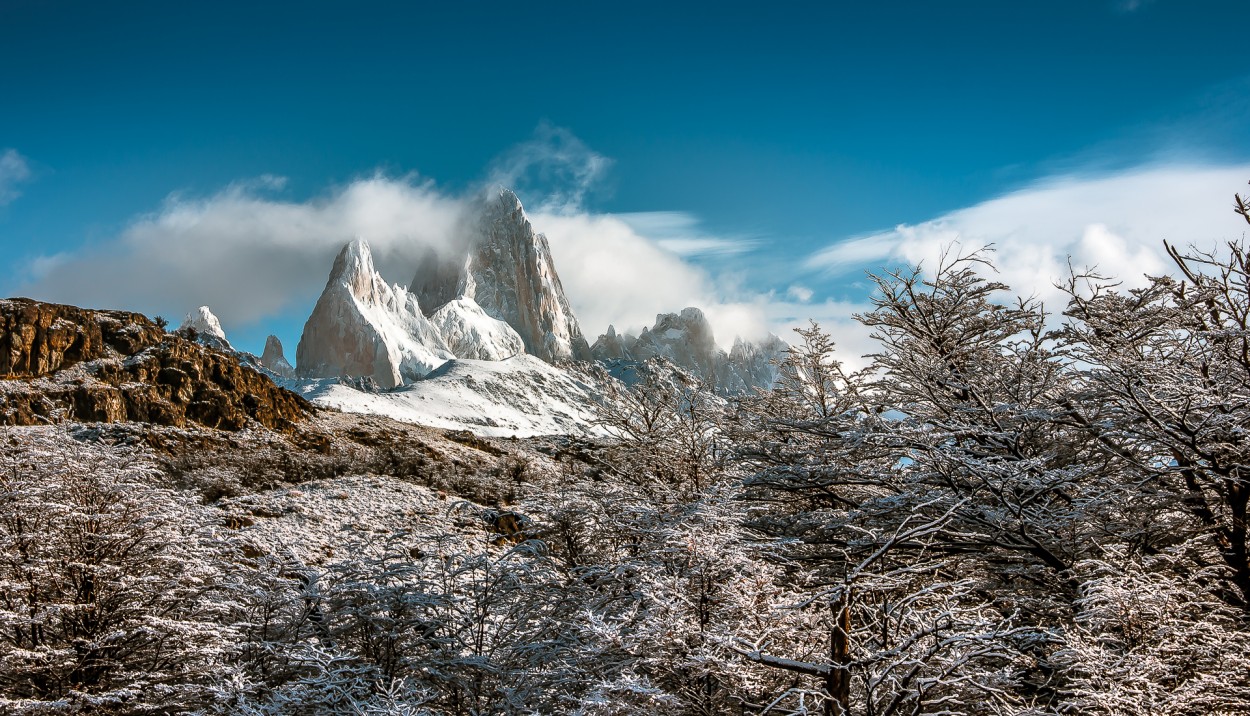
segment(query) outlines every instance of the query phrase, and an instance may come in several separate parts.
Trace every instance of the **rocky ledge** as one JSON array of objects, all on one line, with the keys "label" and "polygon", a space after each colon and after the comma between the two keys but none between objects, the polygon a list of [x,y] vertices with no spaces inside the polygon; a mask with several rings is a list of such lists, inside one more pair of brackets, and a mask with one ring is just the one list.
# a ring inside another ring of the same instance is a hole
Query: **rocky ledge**
[{"label": "rocky ledge", "polygon": [[303,398],[274,384],[267,376],[240,362],[234,354],[207,347],[168,332],[141,314],[117,311],[99,311],[22,299],[0,300],[0,425],[34,425],[67,422],[110,422],[139,421],[178,427],[194,424],[228,430],[240,430],[254,422],[272,429],[289,432],[315,409]]}]

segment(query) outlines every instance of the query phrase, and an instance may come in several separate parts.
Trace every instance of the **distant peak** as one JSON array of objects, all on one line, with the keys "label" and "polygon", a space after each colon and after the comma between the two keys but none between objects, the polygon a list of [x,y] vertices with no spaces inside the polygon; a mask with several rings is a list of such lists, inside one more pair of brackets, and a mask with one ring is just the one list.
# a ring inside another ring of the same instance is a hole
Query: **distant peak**
[{"label": "distant peak", "polygon": [[490,187],[484,192],[483,199],[485,213],[490,214],[498,213],[509,214],[520,211],[524,214],[524,208],[521,201],[514,191],[502,185],[497,184]]},{"label": "distant peak", "polygon": [[360,237],[356,237],[343,246],[333,264],[327,285],[340,284],[347,287],[350,292],[360,299],[369,303],[376,304],[382,300],[378,286],[380,279],[376,271],[368,242]]},{"label": "distant peak", "polygon": [[190,328],[201,334],[207,334],[226,341],[225,334],[219,320],[208,306],[200,306],[194,311],[187,314],[181,326],[182,329]]},{"label": "distant peak", "polygon": [[680,313],[681,318],[687,321],[702,322],[706,322],[706,317],[703,311],[697,307],[688,307],[683,309]]}]

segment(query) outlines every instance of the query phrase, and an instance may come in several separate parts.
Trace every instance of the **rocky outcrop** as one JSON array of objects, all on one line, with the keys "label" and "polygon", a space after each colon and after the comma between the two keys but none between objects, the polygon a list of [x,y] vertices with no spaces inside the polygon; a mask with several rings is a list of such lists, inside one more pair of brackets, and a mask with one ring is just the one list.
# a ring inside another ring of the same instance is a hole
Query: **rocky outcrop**
[{"label": "rocky outcrop", "polygon": [[636,360],[645,360],[656,357],[665,358],[677,366],[691,373],[710,386],[717,385],[718,364],[722,361],[723,353],[717,347],[711,326],[703,312],[695,307],[684,308],[679,314],[658,314],[654,326],[641,332],[634,343],[630,356]]},{"label": "rocky outcrop", "polygon": [[520,336],[526,352],[550,363],[591,358],[590,350],[563,290],[545,236],[534,231],[518,198],[509,189],[497,188],[486,195],[470,223],[468,243],[463,258],[446,259],[430,252],[414,276],[410,291],[418,296],[428,316],[453,299],[472,299],[488,317],[505,322]]},{"label": "rocky outcrop", "polygon": [[284,378],[294,377],[295,371],[285,357],[281,341],[275,335],[268,335],[263,352],[259,359],[259,365]]},{"label": "rocky outcrop", "polygon": [[624,360],[631,354],[632,340],[627,343],[628,336],[622,336],[616,332],[614,325],[609,325],[607,331],[599,337],[591,347],[592,356],[596,361],[603,362],[615,360]]},{"label": "rocky outcrop", "polygon": [[526,348],[521,338],[510,325],[487,315],[471,298],[458,298],[444,304],[430,316],[431,323],[438,329],[456,358],[493,361],[500,361],[524,352]]},{"label": "rocky outcrop", "polygon": [[771,388],[777,377],[775,361],[783,357],[788,345],[776,336],[770,335],[760,342],[749,342],[738,338],[728,353],[718,347],[709,322],[701,309],[689,307],[679,313],[658,314],[654,326],[645,329],[637,336],[617,333],[613,327],[597,339],[591,351],[595,359],[605,364],[613,375],[628,382],[630,374],[637,373],[630,367],[660,358],[686,372],[717,393],[725,396],[746,394],[757,388]]},{"label": "rocky outcrop", "polygon": [[297,350],[296,374],[301,377],[366,377],[389,389],[420,378],[454,356],[437,330],[420,310],[417,297],[400,286],[389,286],[375,269],[368,244],[362,239],[357,239],[344,246],[335,261],[325,288],[304,328]]},{"label": "rocky outcrop", "polygon": [[20,298],[0,300],[0,376],[7,378],[25,378],[41,376],[87,361],[113,355],[129,355],[165,340],[166,332],[141,314],[117,311],[91,311],[72,306],[46,303]]},{"label": "rocky outcrop", "polygon": [[5,374],[9,380],[0,381],[0,425],[32,425],[73,421],[88,422],[140,421],[180,427],[190,424],[237,431],[253,423],[287,432],[313,410],[306,400],[275,385],[268,377],[241,363],[234,354],[213,349],[165,332],[141,314],[89,310],[19,299],[0,302],[0,346],[4,346]]}]

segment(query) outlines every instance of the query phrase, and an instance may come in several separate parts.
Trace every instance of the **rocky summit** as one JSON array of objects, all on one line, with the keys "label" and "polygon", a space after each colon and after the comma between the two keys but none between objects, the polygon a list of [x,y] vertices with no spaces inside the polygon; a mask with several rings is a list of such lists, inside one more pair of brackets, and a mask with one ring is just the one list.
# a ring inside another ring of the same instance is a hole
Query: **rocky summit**
[{"label": "rocky summit", "polygon": [[265,346],[259,360],[260,365],[278,375],[285,378],[294,377],[295,373],[294,369],[285,357],[282,342],[274,335],[269,335],[266,340]]},{"label": "rocky summit", "polygon": [[593,358],[562,287],[545,236],[535,232],[514,192],[499,188],[479,199],[469,212],[465,231],[450,252],[427,250],[417,266],[410,289],[388,285],[375,267],[368,244],[361,238],[347,244],[336,259],[325,288],[303,331],[296,355],[295,375],[301,378],[366,378],[387,390],[415,382],[451,358],[499,362],[524,353],[551,364]]},{"label": "rocky summit", "polygon": [[218,318],[208,306],[200,306],[194,311],[187,314],[178,330],[191,332],[195,339],[204,344],[227,350],[233,350]]},{"label": "rocky summit", "polygon": [[415,297],[401,286],[389,286],[375,268],[368,242],[357,238],[343,247],[335,261],[325,288],[305,326],[297,350],[297,375],[308,378],[348,376],[372,378],[382,388],[392,388],[417,379],[454,357],[438,331],[423,314]]},{"label": "rocky summit", "polygon": [[411,287],[429,316],[451,300],[471,300],[488,316],[510,325],[523,342],[525,352],[550,363],[571,360],[590,360],[590,350],[560,282],[545,235],[534,231],[517,196],[507,188],[495,188],[482,198],[471,221],[463,257],[441,258],[432,254],[416,271]]},{"label": "rocky summit", "polygon": [[657,358],[666,360],[694,377],[718,394],[728,396],[750,393],[754,389],[771,387],[777,378],[776,362],[784,356],[789,346],[779,338],[771,334],[759,342],[750,342],[737,337],[729,353],[718,347],[711,326],[702,310],[689,306],[678,313],[658,314],[653,326],[644,329],[636,336],[618,333],[612,326],[596,340],[591,352],[595,359],[607,365],[613,374],[626,379],[637,372],[629,368]]}]

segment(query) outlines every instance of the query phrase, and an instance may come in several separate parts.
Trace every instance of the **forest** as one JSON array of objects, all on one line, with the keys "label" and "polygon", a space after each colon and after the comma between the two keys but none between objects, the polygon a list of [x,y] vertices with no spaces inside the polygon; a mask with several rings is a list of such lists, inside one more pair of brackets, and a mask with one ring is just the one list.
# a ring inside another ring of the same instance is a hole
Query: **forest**
[{"label": "forest", "polygon": [[726,402],[662,365],[606,402],[599,420],[614,439],[588,443],[556,473],[516,468],[490,477],[478,489],[507,496],[511,525],[504,535],[412,540],[373,533],[318,568],[261,550],[198,517],[199,496],[170,486],[124,444],[88,454],[49,445],[0,458],[0,711],[19,714],[115,714],[696,715],[1112,714],[1145,715],[1250,714],[1250,247],[1238,240],[1212,251],[1168,245],[1175,270],[1130,290],[1098,270],[1072,270],[1061,312],[994,281],[993,251],[951,248],[939,263],[876,274],[871,310],[855,318],[872,330],[876,349],[862,370],[846,368],[831,336],[816,324],[798,331],[774,389]]}]

